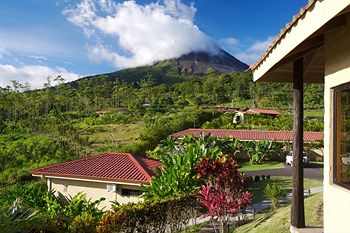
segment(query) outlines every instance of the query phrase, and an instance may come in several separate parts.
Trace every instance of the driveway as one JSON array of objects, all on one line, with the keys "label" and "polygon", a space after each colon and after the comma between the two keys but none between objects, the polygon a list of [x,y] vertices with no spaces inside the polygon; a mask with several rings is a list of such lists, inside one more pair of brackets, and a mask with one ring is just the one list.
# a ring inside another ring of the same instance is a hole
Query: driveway
[{"label": "driveway", "polygon": [[[281,176],[292,176],[292,167],[290,166],[286,166],[286,164],[284,168],[274,169],[261,170],[253,171],[248,171],[244,172],[244,174],[249,176],[262,175]],[[323,165],[319,164],[304,164],[304,178],[320,180],[323,180]]]}]

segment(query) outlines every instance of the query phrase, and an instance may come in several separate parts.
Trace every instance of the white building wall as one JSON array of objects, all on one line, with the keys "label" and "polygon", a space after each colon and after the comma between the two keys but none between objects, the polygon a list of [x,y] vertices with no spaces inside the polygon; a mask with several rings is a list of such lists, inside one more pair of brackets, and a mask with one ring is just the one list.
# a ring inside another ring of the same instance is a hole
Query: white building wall
[{"label": "white building wall", "polygon": [[344,83],[350,82],[350,15],[348,14],[346,25],[328,32],[325,36],[325,91],[324,95],[325,101],[325,123],[324,127],[325,131],[324,158],[324,231],[327,233],[350,233],[350,191],[333,183],[333,128],[333,112],[334,108],[333,103],[333,95],[331,89]]},{"label": "white building wall", "polygon": [[107,185],[113,183],[107,183],[90,181],[76,180],[64,179],[54,178],[50,178],[51,182],[51,188],[56,191],[56,195],[62,195],[67,197],[71,196],[72,197],[81,192],[85,193],[87,195],[87,199],[91,199],[91,201],[94,201],[104,197],[106,200],[100,203],[99,208],[104,208],[104,210],[111,210],[111,201],[116,201],[120,204],[124,204],[130,202],[138,202],[143,200],[139,197],[133,196],[122,196],[121,193],[122,188],[126,189],[139,190],[142,188],[134,185],[124,185],[117,184],[117,192],[109,192],[107,189]]}]

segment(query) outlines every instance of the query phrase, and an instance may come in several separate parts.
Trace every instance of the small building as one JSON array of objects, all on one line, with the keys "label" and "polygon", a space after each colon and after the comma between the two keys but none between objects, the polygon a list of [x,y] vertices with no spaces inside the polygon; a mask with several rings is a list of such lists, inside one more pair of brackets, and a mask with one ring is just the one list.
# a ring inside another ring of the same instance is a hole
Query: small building
[{"label": "small building", "polygon": [[350,205],[350,165],[346,159],[350,152],[350,28],[350,0],[309,0],[307,5],[300,10],[279,34],[265,53],[251,68],[255,81],[272,82],[293,82],[293,105],[294,131],[293,166],[293,195],[291,213],[291,232],[306,232],[298,228],[305,228],[305,220],[303,186],[302,150],[303,142],[303,113],[304,83],[324,83],[324,89],[324,186],[324,194],[323,198],[324,204],[324,229],[313,229],[313,232],[350,233],[349,215]]},{"label": "small building", "polygon": [[240,111],[241,113],[246,114],[253,114],[267,116],[275,117],[281,115],[281,113],[275,110],[271,109],[262,109],[254,108],[250,108],[245,110]]},{"label": "small building", "polygon": [[[242,141],[264,141],[262,140],[281,142],[293,142],[293,131],[277,131],[255,130],[241,130],[219,129],[199,129],[191,128],[170,135],[170,137],[174,137],[183,138],[187,135],[191,135],[195,137],[199,137],[203,135],[208,135],[215,138],[227,138],[236,139]],[[308,143],[319,142],[323,141],[323,132],[304,132],[304,141]],[[323,151],[318,148],[313,148],[312,150],[308,151],[310,160],[323,160]],[[244,150],[239,151],[241,152],[235,154],[235,159],[241,159],[245,160],[249,158],[247,154]],[[281,160],[285,158],[279,153],[273,153],[274,159]],[[286,149],[290,150],[288,147]]]},{"label": "small building", "polygon": [[127,153],[109,153],[61,163],[49,166],[38,168],[30,171],[32,175],[43,178],[47,180],[48,189],[56,191],[55,195],[62,195],[68,197],[72,197],[80,192],[84,193],[93,201],[104,197],[106,200],[101,203],[99,207],[104,207],[108,210],[111,206],[111,202],[118,202],[120,205],[128,202],[137,202],[143,200],[139,197],[142,193],[142,186],[150,183],[151,177],[155,175],[155,169],[160,166],[159,161],[145,157],[137,156]]},{"label": "small building", "polygon": [[[208,135],[215,138],[230,138],[239,140],[244,141],[256,141],[263,140],[284,142],[286,141],[293,142],[293,131],[277,131],[255,130],[248,130],[214,129],[201,129],[191,128],[175,133],[171,134],[170,137],[177,137],[182,138],[187,135],[191,135],[195,137],[199,137],[203,135],[203,134]],[[317,141],[323,141],[323,132],[304,132],[304,141],[308,142]]]}]

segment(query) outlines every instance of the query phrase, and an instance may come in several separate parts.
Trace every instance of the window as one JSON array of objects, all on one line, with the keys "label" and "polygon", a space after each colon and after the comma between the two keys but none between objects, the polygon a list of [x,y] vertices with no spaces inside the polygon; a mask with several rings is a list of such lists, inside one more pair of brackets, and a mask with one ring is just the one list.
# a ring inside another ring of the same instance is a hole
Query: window
[{"label": "window", "polygon": [[140,190],[124,189],[122,189],[121,195],[124,196],[140,196],[143,192]]},{"label": "window", "polygon": [[334,144],[334,183],[335,183],[344,187],[350,189],[350,83],[346,83],[334,89]]}]

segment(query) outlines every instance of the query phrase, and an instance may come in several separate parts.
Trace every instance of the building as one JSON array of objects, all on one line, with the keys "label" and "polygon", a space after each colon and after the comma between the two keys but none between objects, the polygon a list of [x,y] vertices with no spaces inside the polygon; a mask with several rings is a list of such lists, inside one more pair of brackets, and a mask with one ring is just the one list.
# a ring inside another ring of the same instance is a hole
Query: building
[{"label": "building", "polygon": [[275,110],[271,109],[260,109],[254,108],[250,108],[248,109],[247,109],[243,111],[242,112],[242,113],[247,114],[253,114],[267,116],[275,117],[281,115],[281,113]]},{"label": "building", "polygon": [[[195,137],[199,137],[204,134],[216,138],[231,138],[244,141],[256,141],[263,140],[274,141],[278,141],[283,142],[288,141],[293,142],[293,131],[277,131],[255,130],[242,130],[220,129],[199,129],[191,128],[182,131],[171,134],[170,137],[177,137],[182,138],[187,135],[191,135]],[[323,141],[323,132],[304,132],[304,140],[308,142],[317,141]]]},{"label": "building", "polygon": [[[174,137],[183,138],[187,135],[191,135],[195,137],[199,137],[203,135],[208,135],[215,138],[227,138],[236,139],[242,141],[261,141],[263,140],[281,142],[293,142],[293,131],[277,131],[255,130],[241,130],[219,129],[199,129],[191,128],[182,131],[171,134],[170,137]],[[308,153],[309,159],[313,161],[323,161],[323,150],[315,145],[314,143],[312,148],[304,148]],[[323,141],[323,132],[304,132],[304,141],[310,143],[320,142]],[[241,150],[235,154],[235,159],[248,160],[249,157],[245,150]],[[270,154],[274,160],[279,160],[284,162],[284,155],[279,152]],[[290,150],[290,146],[285,145],[286,153]]]},{"label": "building", "polygon": [[324,83],[324,96],[325,110],[324,123],[325,127],[324,136],[324,232],[337,233],[350,232],[349,216],[350,206],[350,165],[344,162],[350,151],[350,16],[350,0],[309,0],[308,4],[293,18],[279,34],[265,53],[251,68],[255,81],[274,82],[293,82],[293,98],[294,138],[293,149],[294,153],[293,170],[293,193],[291,221],[291,232],[298,232],[300,228],[305,228],[305,217],[304,210],[303,187],[302,151],[303,141],[303,83]]},{"label": "building", "polygon": [[142,185],[150,184],[151,177],[155,175],[155,169],[161,165],[158,161],[145,157],[135,156],[129,153],[109,153],[52,165],[31,170],[31,175],[43,178],[47,180],[48,189],[56,191],[56,195],[62,195],[67,197],[75,195],[80,192],[84,193],[93,201],[103,197],[107,199],[101,203],[99,207],[104,207],[110,210],[111,202],[115,201],[121,204],[129,202],[137,202],[141,200],[139,196],[142,194]]}]

